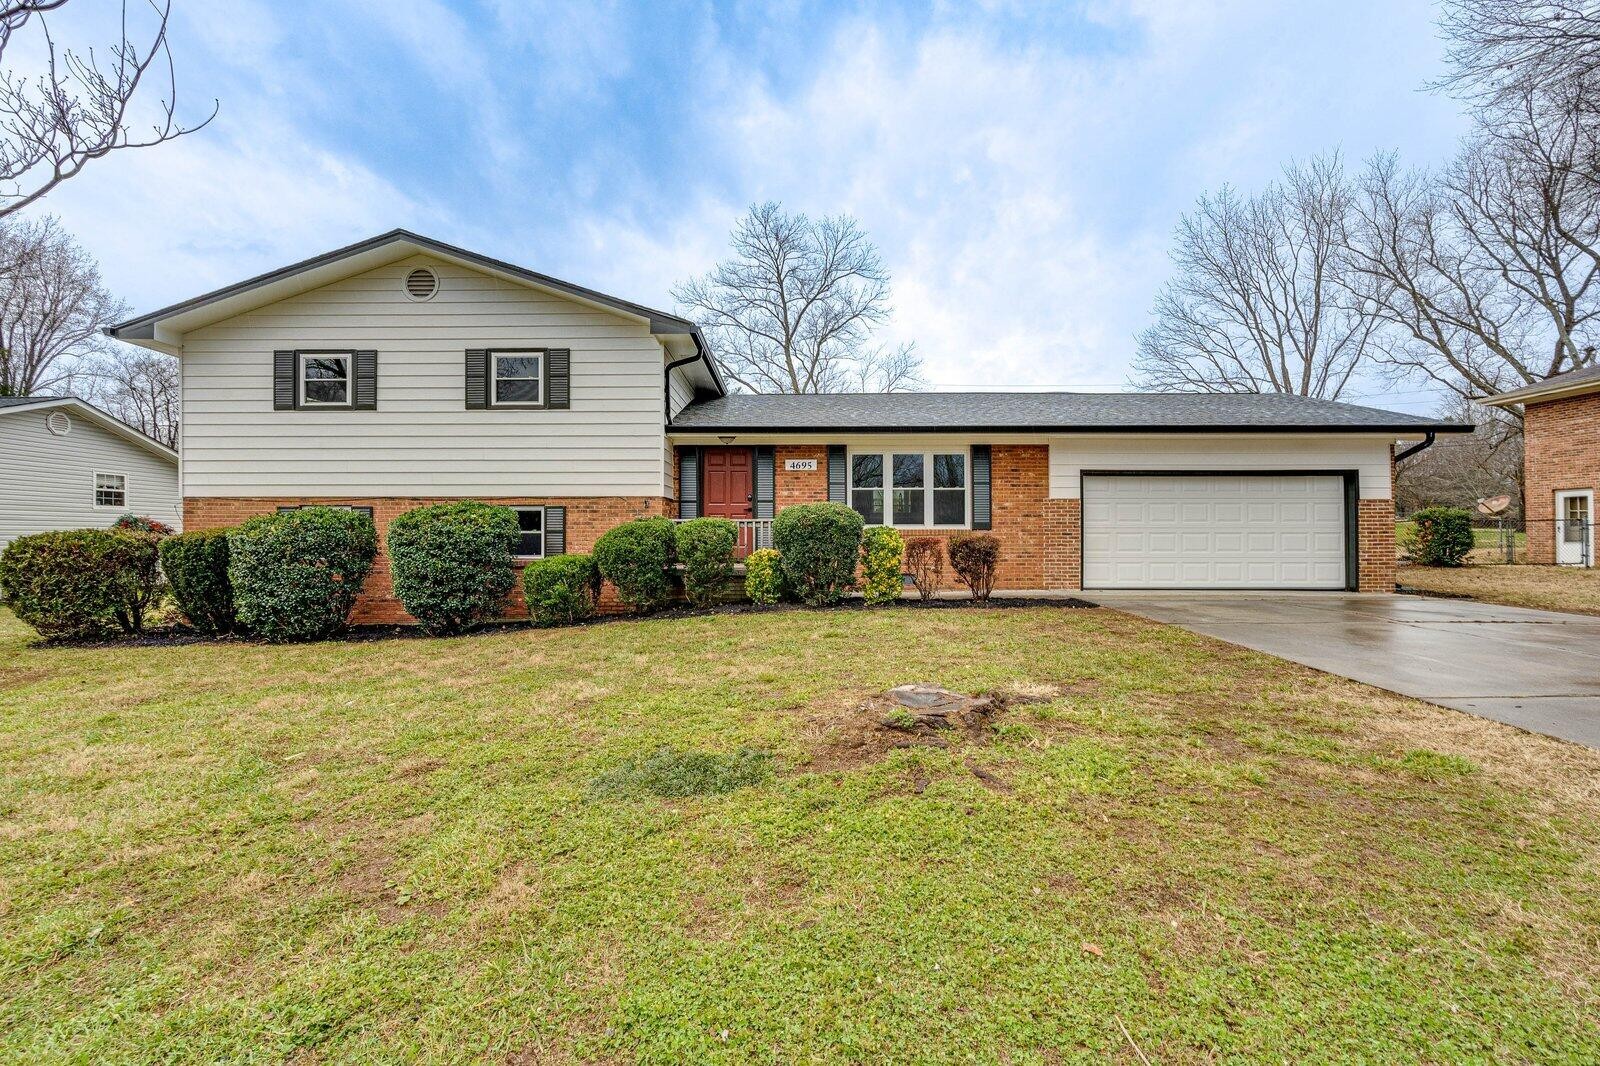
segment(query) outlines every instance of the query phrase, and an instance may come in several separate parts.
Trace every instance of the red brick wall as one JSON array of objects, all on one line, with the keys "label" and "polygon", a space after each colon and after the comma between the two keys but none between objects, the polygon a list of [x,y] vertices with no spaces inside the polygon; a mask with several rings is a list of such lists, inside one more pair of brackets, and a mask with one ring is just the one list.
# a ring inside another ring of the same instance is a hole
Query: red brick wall
[{"label": "red brick wall", "polygon": [[[1048,492],[1048,447],[1044,445],[994,445],[991,450],[992,482],[992,530],[1001,543],[1001,560],[997,573],[996,588],[1033,590],[1051,587],[1045,584],[1045,559],[1051,543],[1046,530],[1046,507]],[[775,448],[775,508],[779,510],[792,504],[827,501],[827,445],[780,445]],[[786,472],[785,459],[818,459],[817,472]],[[951,531],[902,528],[904,536],[948,536]]]},{"label": "red brick wall", "polygon": [[1527,523],[1527,556],[1530,562],[1549,565],[1555,563],[1555,492],[1586,489],[1600,493],[1600,393],[1527,405],[1525,409],[1525,508]]},{"label": "red brick wall", "polygon": [[1396,578],[1395,509],[1393,499],[1360,499],[1358,503],[1358,592],[1393,592]]},{"label": "red brick wall", "polygon": [[[403,511],[433,504],[455,502],[454,498],[400,497],[189,497],[184,500],[184,530],[194,530],[234,525],[254,515],[274,513],[278,507],[324,504],[372,507],[381,547],[371,575],[367,579],[351,617],[354,624],[412,622],[393,594],[388,559],[383,547],[389,522]],[[556,505],[566,507],[566,547],[570,552],[588,552],[600,535],[616,525],[634,518],[673,514],[670,501],[661,497],[484,497],[481,502],[511,505]],[[507,602],[507,617],[527,616],[519,585]],[[613,589],[607,586],[600,605],[603,611],[619,609]]]},{"label": "red brick wall", "polygon": [[1045,504],[1045,537],[1043,588],[1058,590],[1080,590],[1082,577],[1082,516],[1081,499],[1046,499]]}]

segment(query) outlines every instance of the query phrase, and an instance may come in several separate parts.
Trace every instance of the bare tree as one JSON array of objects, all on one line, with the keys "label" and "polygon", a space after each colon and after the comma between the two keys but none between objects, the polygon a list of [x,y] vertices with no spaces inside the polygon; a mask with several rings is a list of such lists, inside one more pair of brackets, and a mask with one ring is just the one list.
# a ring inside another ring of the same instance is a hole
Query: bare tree
[{"label": "bare tree", "polygon": [[920,361],[909,344],[892,350],[871,344],[871,332],[889,318],[889,276],[868,236],[846,215],[812,220],[803,214],[787,215],[776,202],[753,205],[735,226],[731,242],[735,254],[704,275],[681,283],[672,292],[683,314],[702,321],[724,373],[742,390],[767,393],[820,393],[849,391],[897,391],[921,384]]},{"label": "bare tree", "polygon": [[85,360],[103,350],[101,329],[126,313],[126,308],[105,289],[96,261],[51,217],[23,222],[0,219],[0,395],[19,396],[70,391],[91,371]]},{"label": "bare tree", "polygon": [[1433,505],[1472,507],[1477,500],[1504,494],[1512,497],[1514,504],[1507,517],[1518,518],[1523,491],[1522,474],[1523,440],[1520,423],[1506,412],[1473,404],[1461,398],[1452,398],[1437,411],[1440,417],[1475,424],[1476,432],[1441,438],[1435,445],[1398,464],[1395,483],[1396,505],[1402,514]]},{"label": "bare tree", "polygon": [[1172,257],[1178,271],[1157,297],[1154,323],[1139,336],[1134,372],[1141,385],[1171,391],[1230,393],[1283,393],[1337,399],[1372,352],[1379,323],[1365,279],[1348,278],[1342,253],[1353,197],[1336,153],[1285,168],[1282,178],[1248,199],[1226,186],[1214,196],[1203,196],[1179,224]]},{"label": "bare tree", "polygon": [[82,390],[90,401],[146,435],[172,448],[178,447],[179,427],[179,380],[177,359],[171,356],[132,347],[109,351],[86,368],[87,385]]},{"label": "bare tree", "polygon": [[1468,142],[1452,165],[1440,173],[1401,170],[1393,154],[1375,157],[1364,176],[1347,248],[1352,271],[1394,332],[1383,349],[1383,361],[1398,374],[1424,377],[1467,399],[1523,385],[1587,364],[1586,341],[1600,307],[1600,224],[1593,188],[1573,175],[1570,152],[1576,142],[1552,143],[1550,127],[1530,126],[1517,141],[1481,134]]},{"label": "bare tree", "polygon": [[[0,218],[22,209],[80,172],[88,162],[125,148],[148,147],[195,131],[210,122],[217,109],[196,125],[185,125],[176,118],[177,100],[175,71],[168,39],[170,0],[135,0],[136,7],[149,6],[153,26],[145,32],[149,43],[142,45],[132,38],[127,0],[121,5],[119,38],[98,57],[93,47],[85,52],[59,47],[47,23],[47,13],[63,7],[68,0],[0,0]],[[43,38],[43,70],[31,76],[11,69],[7,50],[14,35],[35,24]],[[153,122],[137,130],[128,110],[148,77],[165,79],[165,92],[153,97]]]},{"label": "bare tree", "polygon": [[1591,94],[1600,73],[1600,10],[1589,0],[1444,0],[1438,26],[1448,42],[1446,59],[1452,71],[1437,84],[1483,109],[1521,112],[1525,98],[1534,97],[1544,104],[1566,110],[1582,110],[1595,114],[1600,104]]}]

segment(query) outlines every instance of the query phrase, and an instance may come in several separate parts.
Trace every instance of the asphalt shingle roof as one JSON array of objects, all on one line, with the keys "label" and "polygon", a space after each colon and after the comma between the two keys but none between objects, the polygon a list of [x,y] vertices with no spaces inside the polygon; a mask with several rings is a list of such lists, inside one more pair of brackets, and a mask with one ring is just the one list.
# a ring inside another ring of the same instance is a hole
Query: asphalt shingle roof
[{"label": "asphalt shingle roof", "polygon": [[1539,396],[1554,390],[1564,389],[1590,383],[1600,383],[1600,363],[1559,374],[1527,386],[1501,393],[1489,399],[1499,402],[1509,402],[1516,401],[1525,396]]},{"label": "asphalt shingle roof", "polygon": [[936,431],[1101,431],[1134,430],[1191,432],[1291,430],[1300,431],[1470,432],[1470,425],[1362,406],[1279,394],[1237,395],[1154,393],[989,392],[929,392],[923,393],[791,395],[733,395],[694,403],[672,420],[673,431]]}]

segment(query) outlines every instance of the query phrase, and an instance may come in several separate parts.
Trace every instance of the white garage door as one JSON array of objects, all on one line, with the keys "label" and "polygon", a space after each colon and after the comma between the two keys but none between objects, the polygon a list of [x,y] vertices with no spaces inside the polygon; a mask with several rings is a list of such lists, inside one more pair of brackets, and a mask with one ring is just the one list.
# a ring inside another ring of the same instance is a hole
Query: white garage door
[{"label": "white garage door", "polygon": [[1153,588],[1174,589],[1213,588],[1341,589],[1346,586],[1344,479],[1335,475],[1089,475],[1083,479],[1083,585],[1086,589]]}]

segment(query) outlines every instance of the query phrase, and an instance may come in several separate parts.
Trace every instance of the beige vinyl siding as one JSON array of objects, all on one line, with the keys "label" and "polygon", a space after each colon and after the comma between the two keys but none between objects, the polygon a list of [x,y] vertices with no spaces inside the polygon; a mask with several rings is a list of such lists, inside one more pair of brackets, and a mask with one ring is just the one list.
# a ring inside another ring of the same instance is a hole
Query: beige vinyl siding
[{"label": "beige vinyl siding", "polygon": [[1179,470],[1202,471],[1295,470],[1358,471],[1361,499],[1390,499],[1390,436],[1323,434],[1200,435],[1196,434],[1098,435],[1050,437],[1050,497],[1069,500],[1079,497],[1081,471],[1146,471]]},{"label": "beige vinyl siding", "polygon": [[[659,496],[665,472],[663,350],[646,323],[429,257],[417,255],[191,332],[182,339],[184,492],[191,496],[308,495],[498,495]],[[499,346],[571,348],[571,410],[466,410],[464,387],[464,350]],[[275,411],[272,402],[272,353],[276,348],[372,348],[378,351],[377,411]],[[437,296],[413,303],[401,289],[405,273],[426,264],[441,278]]]},{"label": "beige vinyl siding", "polygon": [[[26,410],[0,415],[0,516],[0,547],[23,535],[50,530],[106,527],[125,511],[145,515],[178,527],[181,521],[177,464],[96,425],[68,409],[71,431],[63,437],[52,434],[45,427],[46,410]],[[126,507],[98,507],[94,504],[96,473],[125,475],[127,498]]]},{"label": "beige vinyl siding", "polygon": [[695,393],[693,383],[689,381],[682,368],[669,371],[668,378],[668,388],[669,416],[676,417],[694,398]]}]

